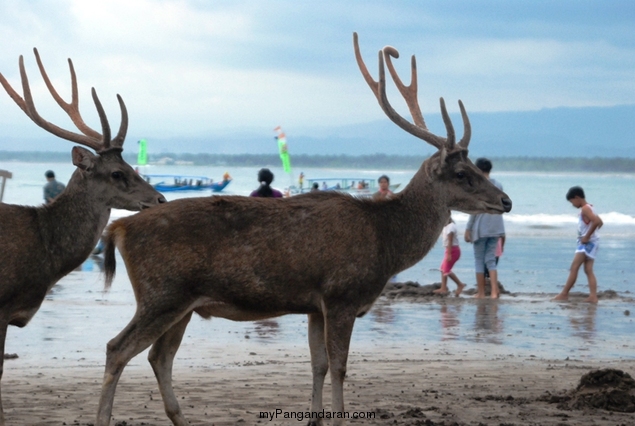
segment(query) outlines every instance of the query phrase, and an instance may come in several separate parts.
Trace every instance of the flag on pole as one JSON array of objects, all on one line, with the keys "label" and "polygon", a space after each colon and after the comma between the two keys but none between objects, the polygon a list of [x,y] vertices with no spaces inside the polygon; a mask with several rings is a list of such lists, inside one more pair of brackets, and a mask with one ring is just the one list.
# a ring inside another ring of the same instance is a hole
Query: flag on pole
[{"label": "flag on pole", "polygon": [[147,164],[147,141],[144,139],[142,139],[138,141],[139,147],[138,157],[137,161],[137,165],[138,165],[142,166]]},{"label": "flag on pole", "polygon": [[283,167],[285,173],[291,173],[290,157],[288,152],[288,148],[286,138],[286,136],[279,125],[274,130],[279,134],[275,138],[277,139],[279,152]]}]

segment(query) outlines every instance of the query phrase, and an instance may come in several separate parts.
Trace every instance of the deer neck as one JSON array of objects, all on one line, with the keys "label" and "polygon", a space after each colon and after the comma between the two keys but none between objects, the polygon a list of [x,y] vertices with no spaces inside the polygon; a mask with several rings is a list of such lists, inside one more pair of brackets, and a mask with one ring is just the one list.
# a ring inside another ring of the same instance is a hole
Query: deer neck
[{"label": "deer neck", "polygon": [[393,202],[386,203],[392,206],[388,217],[389,229],[392,252],[397,254],[393,261],[397,270],[402,270],[412,266],[421,260],[435,244],[450,215],[443,184],[435,176],[427,160],[410,182]]},{"label": "deer neck", "polygon": [[47,250],[47,255],[51,258],[52,272],[64,275],[76,268],[88,257],[96,245],[110,217],[110,209],[101,195],[89,187],[89,181],[82,176],[80,172],[76,171],[71,178],[64,192],[51,204],[43,207],[40,212],[40,234]]}]

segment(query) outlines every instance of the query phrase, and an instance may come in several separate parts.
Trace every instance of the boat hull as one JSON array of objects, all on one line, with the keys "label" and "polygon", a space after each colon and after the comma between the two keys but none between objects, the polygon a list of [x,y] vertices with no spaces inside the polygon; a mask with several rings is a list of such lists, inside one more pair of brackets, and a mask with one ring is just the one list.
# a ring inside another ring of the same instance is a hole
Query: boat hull
[{"label": "boat hull", "polygon": [[209,184],[195,185],[171,185],[160,183],[153,185],[156,190],[160,192],[166,192],[189,191],[199,191],[210,190],[213,192],[220,192],[232,181],[225,181],[221,182]]}]

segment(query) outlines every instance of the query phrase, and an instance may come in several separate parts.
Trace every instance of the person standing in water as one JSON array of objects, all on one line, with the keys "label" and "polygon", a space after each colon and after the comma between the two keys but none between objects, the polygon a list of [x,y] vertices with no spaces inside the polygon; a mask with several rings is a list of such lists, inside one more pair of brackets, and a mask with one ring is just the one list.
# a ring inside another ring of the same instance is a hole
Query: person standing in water
[{"label": "person standing in water", "polygon": [[437,294],[448,294],[447,282],[449,276],[456,284],[457,288],[455,292],[455,296],[459,297],[465,286],[452,271],[454,264],[459,260],[461,253],[458,236],[457,235],[457,228],[451,216],[443,229],[442,233],[444,249],[444,257],[440,268],[441,272],[441,287],[433,292]]},{"label": "person standing in water", "polygon": [[55,179],[55,173],[51,170],[45,171],[45,175],[47,182],[43,189],[44,195],[45,204],[49,204],[62,193],[66,186]]},{"label": "person standing in water", "polygon": [[[476,298],[484,298],[486,282],[485,277],[485,267],[487,267],[490,276],[491,294],[491,299],[499,299],[499,294],[498,277],[496,261],[496,251],[497,245],[500,239],[505,237],[505,229],[502,215],[483,213],[482,214],[470,215],[465,232],[465,241],[473,243],[475,263],[475,269],[477,284],[477,291]],[[490,182],[499,189],[503,189],[501,184],[490,177],[490,172],[492,168],[492,162],[485,158],[478,158],[475,163],[476,167],[480,169]]]},{"label": "person standing in water", "polygon": [[559,301],[564,301],[568,300],[568,296],[577,279],[579,269],[584,263],[584,271],[587,276],[589,289],[589,296],[584,302],[594,303],[598,303],[597,290],[597,280],[593,270],[594,261],[596,257],[599,246],[599,236],[597,230],[602,227],[603,223],[602,219],[596,214],[592,204],[588,203],[585,198],[584,190],[580,186],[575,186],[570,188],[566,195],[567,200],[575,207],[580,209],[578,224],[578,234],[577,245],[568,278],[562,291],[552,300]]},{"label": "person standing in water", "polygon": [[379,190],[373,194],[373,198],[377,200],[382,199],[389,199],[394,194],[389,188],[390,180],[387,175],[383,175],[378,178]]}]

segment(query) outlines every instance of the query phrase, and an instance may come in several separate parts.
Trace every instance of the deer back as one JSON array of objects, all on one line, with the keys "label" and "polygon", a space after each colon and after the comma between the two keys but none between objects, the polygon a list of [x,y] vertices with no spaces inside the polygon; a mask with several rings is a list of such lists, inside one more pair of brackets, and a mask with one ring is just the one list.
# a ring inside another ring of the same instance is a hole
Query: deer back
[{"label": "deer back", "polygon": [[[364,286],[368,289],[368,299],[374,299],[398,266],[387,260],[387,256],[398,251],[387,238],[392,231],[386,226],[394,219],[386,208],[392,204],[380,205],[370,200],[362,200],[334,192],[319,192],[283,199],[236,197],[219,197],[177,200],[114,222],[107,229],[106,247],[112,251],[114,243],[121,253],[135,291],[142,295],[178,292],[194,299],[203,296],[247,309],[262,309],[263,300],[270,304],[269,311],[301,312],[316,310],[316,299],[342,297],[344,293],[365,293]],[[112,278],[114,262],[106,262],[106,275]]]}]

